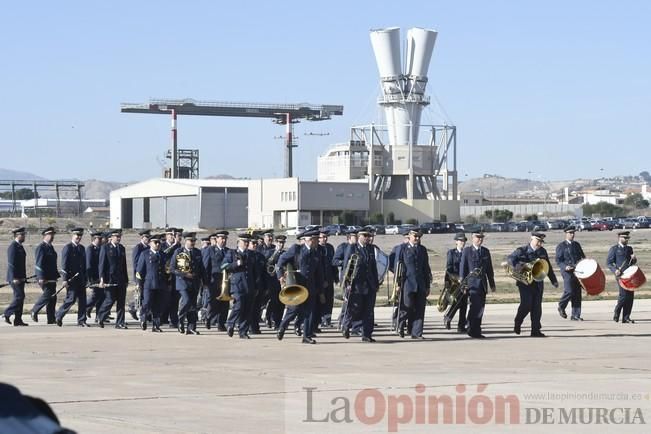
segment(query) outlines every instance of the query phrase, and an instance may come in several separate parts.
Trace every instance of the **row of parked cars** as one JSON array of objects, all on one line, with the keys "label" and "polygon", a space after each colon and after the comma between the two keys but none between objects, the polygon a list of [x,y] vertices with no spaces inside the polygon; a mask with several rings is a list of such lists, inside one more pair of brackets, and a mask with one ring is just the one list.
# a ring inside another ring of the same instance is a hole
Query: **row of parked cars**
[{"label": "row of parked cars", "polygon": [[[649,217],[642,216],[637,218],[573,219],[555,219],[551,220],[511,221],[504,223],[488,223],[472,224],[437,222],[425,223],[418,225],[411,224],[391,225],[371,225],[375,230],[376,234],[402,234],[418,228],[423,233],[432,234],[437,233],[474,232],[478,231],[489,232],[522,232],[560,230],[572,225],[580,231],[601,231],[619,229],[639,229],[651,227],[651,221]],[[342,235],[352,229],[360,230],[362,226],[349,226],[341,224],[335,224],[324,227],[330,235]],[[321,227],[317,225],[309,225],[287,230],[287,235],[294,235],[298,232]]]}]

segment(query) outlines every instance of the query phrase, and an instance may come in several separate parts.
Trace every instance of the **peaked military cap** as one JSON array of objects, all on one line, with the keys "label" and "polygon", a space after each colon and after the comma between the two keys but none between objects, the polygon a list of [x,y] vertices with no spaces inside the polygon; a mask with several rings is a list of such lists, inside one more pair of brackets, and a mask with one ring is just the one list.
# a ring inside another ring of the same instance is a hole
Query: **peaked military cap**
[{"label": "peaked military cap", "polygon": [[165,232],[167,234],[174,234],[176,230],[174,227],[168,227]]},{"label": "peaked military cap", "polygon": [[314,229],[314,230],[305,231],[301,233],[300,238],[309,238],[318,237],[319,233],[319,231],[318,229]]},{"label": "peaked military cap", "polygon": [[53,227],[48,227],[44,229],[43,229],[41,233],[43,236],[49,234],[55,234],[56,232],[55,228]]},{"label": "peaked military cap", "polygon": [[251,235],[247,233],[241,233],[239,234],[238,235],[238,240],[249,241],[251,241]]},{"label": "peaked military cap", "polygon": [[99,237],[103,237],[104,235],[105,234],[101,231],[94,231],[90,233],[91,237],[94,238]]},{"label": "peaked military cap", "polygon": [[546,234],[539,232],[532,232],[531,235],[534,238],[538,239],[539,241],[544,242],[544,238],[546,237]]},{"label": "peaked military cap", "polygon": [[184,232],[183,228],[174,228],[174,234],[183,234]]},{"label": "peaked military cap", "polygon": [[479,230],[478,231],[472,232],[472,236],[479,237],[477,238],[481,238],[485,237],[485,235],[483,231]]},{"label": "peaked military cap", "polygon": [[114,229],[110,231],[109,230],[109,235],[112,236],[121,236],[122,234],[122,230],[120,229]]},{"label": "peaked military cap", "polygon": [[183,238],[192,240],[196,240],[196,232],[183,232],[182,235]]},{"label": "peaked military cap", "polygon": [[227,237],[229,234],[229,232],[225,230],[219,230],[221,231],[217,231],[211,236],[218,237]]},{"label": "peaked military cap", "polygon": [[630,231],[622,231],[618,232],[618,234],[619,237],[630,238]]},{"label": "peaked military cap", "polygon": [[569,226],[564,229],[565,234],[566,233],[571,233],[576,232],[576,230],[575,226]]},{"label": "peaked military cap", "polygon": [[73,234],[81,236],[83,236],[84,230],[85,229],[81,228],[77,227],[79,228],[74,228],[70,230],[70,233]]},{"label": "peaked military cap", "polygon": [[18,228],[12,229],[12,231],[11,231],[14,235],[15,236],[19,234],[22,234],[26,232],[26,229],[24,227],[20,227]]},{"label": "peaked military cap", "polygon": [[455,241],[467,241],[467,238],[465,234],[466,233],[460,232],[456,234],[454,238]]},{"label": "peaked military cap", "polygon": [[285,242],[287,238],[287,236],[285,235],[276,235],[275,240],[278,241]]},{"label": "peaked military cap", "polygon": [[137,233],[142,237],[143,236],[151,237],[151,230],[149,229],[145,229],[147,230],[142,230]]}]

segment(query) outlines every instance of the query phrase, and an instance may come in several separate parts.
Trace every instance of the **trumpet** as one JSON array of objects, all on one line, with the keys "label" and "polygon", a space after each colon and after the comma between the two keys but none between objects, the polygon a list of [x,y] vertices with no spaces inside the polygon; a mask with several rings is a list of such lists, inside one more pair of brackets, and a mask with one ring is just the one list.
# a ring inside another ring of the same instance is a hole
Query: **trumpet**
[{"label": "trumpet", "polygon": [[508,262],[503,262],[502,265],[507,275],[508,276],[524,284],[529,285],[535,281],[538,282],[542,282],[549,271],[549,262],[545,259],[539,258],[534,261],[520,264],[517,270],[512,267]]}]

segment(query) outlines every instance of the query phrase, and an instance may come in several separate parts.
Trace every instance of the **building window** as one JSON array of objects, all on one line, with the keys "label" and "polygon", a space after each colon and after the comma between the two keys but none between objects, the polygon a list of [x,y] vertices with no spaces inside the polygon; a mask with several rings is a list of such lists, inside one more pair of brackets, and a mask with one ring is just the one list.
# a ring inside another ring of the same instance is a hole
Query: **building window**
[{"label": "building window", "polygon": [[475,201],[475,204],[479,204],[479,200],[477,198]]},{"label": "building window", "polygon": [[468,204],[468,200],[466,199],[464,199],[463,203],[466,204]]}]

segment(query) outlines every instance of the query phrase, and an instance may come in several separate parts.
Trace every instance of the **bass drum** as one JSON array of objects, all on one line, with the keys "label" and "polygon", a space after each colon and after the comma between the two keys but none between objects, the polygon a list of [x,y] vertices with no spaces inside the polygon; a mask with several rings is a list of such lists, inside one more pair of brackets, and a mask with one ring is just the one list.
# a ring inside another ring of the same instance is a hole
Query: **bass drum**
[{"label": "bass drum", "polygon": [[622,272],[619,283],[623,289],[630,291],[634,291],[639,288],[646,283],[646,278],[644,274],[640,268],[636,265],[632,265]]},{"label": "bass drum", "polygon": [[583,259],[577,263],[574,273],[582,287],[584,288],[588,295],[592,295],[594,296],[598,295],[605,290],[605,283],[606,281],[604,273],[597,261],[593,259]]}]

